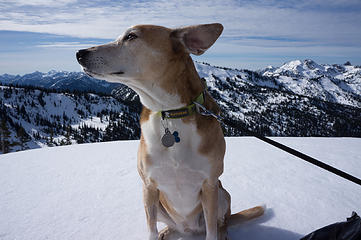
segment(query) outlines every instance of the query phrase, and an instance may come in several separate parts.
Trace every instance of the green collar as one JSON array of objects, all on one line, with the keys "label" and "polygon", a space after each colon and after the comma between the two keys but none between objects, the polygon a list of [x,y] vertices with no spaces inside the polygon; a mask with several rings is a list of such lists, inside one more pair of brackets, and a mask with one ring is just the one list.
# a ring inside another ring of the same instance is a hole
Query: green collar
[{"label": "green collar", "polygon": [[[158,114],[159,115],[163,118],[161,119],[178,119],[186,117],[191,115],[197,111],[196,109],[196,105],[193,103],[183,108],[173,110],[163,111],[159,111]],[[193,101],[203,105],[205,100],[204,98],[204,94],[203,92]]]}]

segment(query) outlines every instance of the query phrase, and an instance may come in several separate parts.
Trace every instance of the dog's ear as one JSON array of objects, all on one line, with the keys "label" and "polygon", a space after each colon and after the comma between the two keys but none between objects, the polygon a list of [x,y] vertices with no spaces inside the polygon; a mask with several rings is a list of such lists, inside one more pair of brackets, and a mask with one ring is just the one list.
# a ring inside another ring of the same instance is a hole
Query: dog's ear
[{"label": "dog's ear", "polygon": [[172,31],[171,36],[172,40],[176,41],[175,48],[177,50],[179,50],[179,43],[183,46],[186,52],[191,53],[196,55],[200,55],[204,53],[209,47],[211,47],[218,38],[222,32],[223,28],[222,24],[216,23],[211,24],[207,24],[191,26],[175,29]]}]

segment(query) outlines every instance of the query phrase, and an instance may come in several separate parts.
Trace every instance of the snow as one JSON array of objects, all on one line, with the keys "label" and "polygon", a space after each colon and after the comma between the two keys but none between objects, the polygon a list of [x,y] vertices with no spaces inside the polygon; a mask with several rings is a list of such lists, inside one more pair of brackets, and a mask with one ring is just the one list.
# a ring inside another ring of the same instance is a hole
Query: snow
[{"label": "snow", "polygon": [[224,79],[228,77],[231,78],[235,75],[240,74],[240,72],[239,70],[231,69],[226,69],[205,64],[199,63],[200,62],[195,62],[195,66],[200,77],[202,78],[206,78],[206,79],[213,75],[215,75],[220,78],[222,78]]},{"label": "snow", "polygon": [[274,77],[284,88],[297,94],[313,97],[332,102],[360,107],[358,97],[361,93],[360,80],[361,80],[360,76],[361,68],[358,66],[320,64],[308,59],[303,61],[297,60],[291,61],[284,64],[278,68],[267,68],[260,71],[263,76]]},{"label": "snow", "polygon": [[[5,86],[0,86],[0,101],[8,108],[7,112],[12,121],[22,126],[32,139],[26,145],[30,148],[48,147],[45,139],[35,139],[32,133],[38,133],[43,138],[51,136],[46,130],[46,125],[40,124],[36,121],[37,117],[47,120],[52,123],[57,122],[58,124],[69,125],[75,130],[85,126],[99,129],[103,131],[110,125],[109,113],[102,113],[102,119],[97,115],[103,111],[107,110],[119,113],[118,118],[125,112],[129,112],[127,106],[113,98],[108,96],[101,96],[93,94],[81,95],[66,93],[47,93],[39,90],[35,90],[28,92],[23,88],[12,88],[11,95],[5,98],[5,90],[10,88]],[[63,140],[66,140],[65,134],[52,136],[55,143],[59,143]],[[28,119],[17,112],[17,107],[21,108],[23,105],[26,110],[26,114],[30,117]],[[41,93],[44,103],[43,107],[40,103],[38,97]],[[16,132],[13,131],[12,142],[17,141]],[[21,148],[16,146],[11,150],[15,151]],[[69,120],[65,120],[63,116],[66,116]],[[84,114],[83,117],[80,113],[81,110]],[[76,142],[73,138],[72,143]]]},{"label": "snow", "polygon": [[[121,141],[117,142],[86,144],[39,149],[0,155],[0,240],[45,239],[51,240],[66,239],[86,240],[91,239],[129,239],[142,240],[147,239],[147,234],[141,193],[142,185],[136,169],[136,160],[138,141]],[[279,240],[288,240],[297,239],[318,228],[339,221],[343,221],[354,211],[361,213],[361,187],[313,166],[252,137],[241,137],[237,138],[226,138],[227,148],[224,173],[221,178],[223,185],[232,195],[232,213],[261,204],[266,204],[268,208],[266,213],[263,217],[230,229],[230,239]],[[360,162],[361,158],[360,149],[361,139],[351,138],[272,138],[361,178]]]}]

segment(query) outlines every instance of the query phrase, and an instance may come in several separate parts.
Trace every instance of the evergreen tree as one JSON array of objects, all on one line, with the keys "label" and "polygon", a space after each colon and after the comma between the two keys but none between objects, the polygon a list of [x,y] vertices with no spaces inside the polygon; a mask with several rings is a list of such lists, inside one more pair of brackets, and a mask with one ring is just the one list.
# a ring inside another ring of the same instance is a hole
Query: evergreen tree
[{"label": "evergreen tree", "polygon": [[1,145],[1,150],[3,154],[10,152],[11,148],[12,145],[10,141],[11,137],[11,133],[9,129],[8,128],[5,118],[2,118],[0,127]]},{"label": "evergreen tree", "polygon": [[54,144],[54,131],[51,127],[49,130],[50,134],[48,135],[50,135],[48,139],[47,137],[47,145],[51,147],[54,146],[55,142]]},{"label": "evergreen tree", "polygon": [[21,150],[23,150],[27,149],[27,145],[26,144],[29,140],[30,142],[30,137],[26,132],[24,128],[20,125],[17,129],[16,135],[18,140],[19,140],[19,144],[21,148]]},{"label": "evergreen tree", "polygon": [[66,131],[65,136],[66,139],[65,144],[67,145],[71,145],[71,141],[72,129],[70,125],[66,127]]}]

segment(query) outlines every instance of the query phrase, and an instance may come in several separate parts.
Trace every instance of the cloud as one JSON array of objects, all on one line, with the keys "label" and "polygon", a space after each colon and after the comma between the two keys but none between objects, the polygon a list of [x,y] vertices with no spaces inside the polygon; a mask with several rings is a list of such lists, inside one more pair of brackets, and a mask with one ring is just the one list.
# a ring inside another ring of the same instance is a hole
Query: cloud
[{"label": "cloud", "polygon": [[[33,42],[37,49],[64,49],[68,51],[107,42],[118,37],[130,26],[138,24],[153,24],[171,27],[176,27],[202,23],[219,22],[223,24],[225,29],[216,45],[209,50],[203,59],[208,57],[220,65],[217,59],[227,59],[227,61],[242,62],[247,57],[251,59],[259,58],[259,62],[265,62],[276,59],[324,56],[329,59],[341,57],[355,59],[361,63],[360,55],[361,43],[361,2],[357,0],[289,0],[285,1],[273,0],[184,0],[180,1],[174,0],[122,0],[118,1],[104,0],[87,1],[67,0],[20,0],[0,2],[0,30],[54,34],[54,36],[67,36],[67,39],[59,40],[53,37],[42,41]],[[89,38],[97,40],[92,42]],[[266,65],[275,63],[270,62]]]},{"label": "cloud", "polygon": [[44,43],[37,45],[35,45],[35,47],[44,48],[64,48],[77,49],[88,48],[89,46],[96,45],[94,42],[89,43],[73,42],[53,42],[49,43]]},{"label": "cloud", "polygon": [[71,3],[75,3],[78,1],[76,0],[17,0],[13,1],[9,1],[7,4],[8,4],[20,7],[21,6],[48,6],[52,7],[57,6],[63,6]]},{"label": "cloud", "polygon": [[[225,26],[224,37],[248,36],[304,39],[331,44],[360,44],[361,31],[357,22],[361,24],[361,15],[357,12],[351,10],[360,6],[359,1],[352,0],[348,1],[337,0],[323,1],[319,0],[307,1],[267,1],[263,0],[253,1],[214,0],[208,1],[196,1],[190,0],[178,1],[174,0],[138,1],[90,1],[78,2],[74,0],[53,1],[37,0],[27,1],[23,0],[0,5],[0,10],[2,14],[0,18],[0,30],[9,30],[42,32],[65,35],[76,37],[115,38],[129,26],[144,23],[163,25],[172,27],[211,22],[222,22]],[[342,6],[350,11],[336,13],[330,9]]]}]

